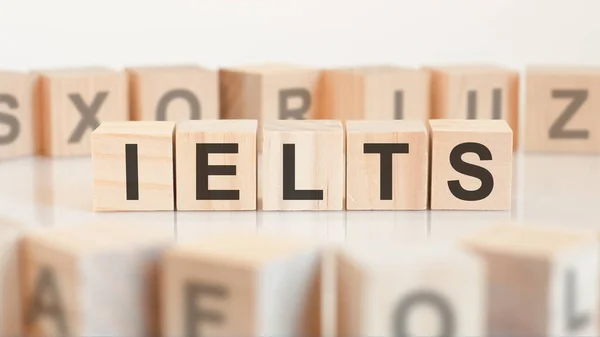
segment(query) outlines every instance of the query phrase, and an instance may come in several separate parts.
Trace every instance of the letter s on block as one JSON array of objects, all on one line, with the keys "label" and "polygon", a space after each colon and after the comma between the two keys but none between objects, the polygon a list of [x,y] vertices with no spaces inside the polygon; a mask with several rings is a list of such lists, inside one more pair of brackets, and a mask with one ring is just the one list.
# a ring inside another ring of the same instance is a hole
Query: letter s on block
[{"label": "letter s on block", "polygon": [[458,172],[481,180],[481,186],[476,190],[467,190],[462,187],[459,180],[454,180],[448,181],[448,186],[452,194],[458,199],[466,201],[475,201],[482,200],[489,196],[493,190],[494,186],[494,180],[492,174],[485,168],[462,161],[462,155],[466,153],[472,152],[478,155],[480,160],[487,161],[492,159],[492,155],[489,149],[484,145],[480,143],[469,142],[465,142],[454,147],[451,152],[449,160],[452,167]]}]

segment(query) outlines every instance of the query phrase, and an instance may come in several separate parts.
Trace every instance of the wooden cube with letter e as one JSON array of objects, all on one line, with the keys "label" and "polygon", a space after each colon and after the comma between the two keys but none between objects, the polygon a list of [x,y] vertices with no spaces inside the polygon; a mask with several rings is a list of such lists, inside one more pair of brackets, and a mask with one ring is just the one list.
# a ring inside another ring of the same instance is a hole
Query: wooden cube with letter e
[{"label": "wooden cube with letter e", "polygon": [[493,336],[520,336],[524,337],[545,336],[598,336],[598,301],[600,278],[600,249],[596,233],[591,232],[556,229],[514,224],[503,224],[487,228],[462,240],[464,245],[484,259],[488,270],[487,304],[488,326],[484,335]]},{"label": "wooden cube with letter e", "polygon": [[431,142],[431,176],[430,203],[431,209],[464,210],[509,210],[511,206],[512,176],[512,130],[504,120],[430,120]]},{"label": "wooden cube with letter e", "polygon": [[34,76],[26,73],[0,71],[0,159],[7,159],[29,155],[34,153],[33,94]]},{"label": "wooden cube with letter e", "polygon": [[132,120],[146,120],[167,121],[219,119],[219,99],[218,94],[219,88],[217,72],[197,66],[164,66],[162,67],[141,67],[128,69],[130,90],[131,114]]}]

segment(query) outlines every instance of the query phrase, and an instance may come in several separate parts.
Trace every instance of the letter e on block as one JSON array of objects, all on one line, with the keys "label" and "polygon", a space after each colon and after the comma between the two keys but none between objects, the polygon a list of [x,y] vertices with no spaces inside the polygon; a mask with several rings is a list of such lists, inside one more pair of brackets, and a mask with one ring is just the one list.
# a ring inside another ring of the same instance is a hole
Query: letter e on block
[{"label": "letter e on block", "polygon": [[108,122],[101,125],[92,134],[92,147],[94,202],[94,211],[131,211],[174,210],[174,171],[173,166],[174,158],[173,147],[175,123],[163,121],[149,121],[135,122]]},{"label": "letter e on block", "polygon": [[464,210],[509,210],[511,206],[512,162],[512,131],[506,122],[502,120],[430,120],[431,142],[431,209]]}]

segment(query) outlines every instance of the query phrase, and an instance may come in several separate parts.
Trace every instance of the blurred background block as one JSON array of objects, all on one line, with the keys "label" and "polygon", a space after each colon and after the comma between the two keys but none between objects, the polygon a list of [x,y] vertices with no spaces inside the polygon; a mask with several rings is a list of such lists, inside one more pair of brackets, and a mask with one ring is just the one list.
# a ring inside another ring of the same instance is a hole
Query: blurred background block
[{"label": "blurred background block", "polygon": [[33,113],[33,91],[34,77],[30,74],[22,72],[18,72],[0,71],[0,159],[7,159],[34,154],[34,137],[35,133]]}]

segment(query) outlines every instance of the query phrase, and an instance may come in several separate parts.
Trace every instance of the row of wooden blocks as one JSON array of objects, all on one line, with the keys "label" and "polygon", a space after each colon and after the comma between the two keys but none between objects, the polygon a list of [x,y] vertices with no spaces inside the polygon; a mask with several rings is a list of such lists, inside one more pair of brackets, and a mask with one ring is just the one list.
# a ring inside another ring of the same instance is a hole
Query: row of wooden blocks
[{"label": "row of wooden blocks", "polygon": [[[286,210],[343,210],[345,205],[347,210],[422,210],[428,208],[429,200],[431,209],[480,210],[509,210],[511,205],[512,163],[512,130],[504,120],[430,120],[427,126],[423,121],[346,121],[345,128],[341,121],[327,120],[279,120],[264,123],[262,131],[262,209],[271,211]],[[94,209],[98,211],[181,210],[188,211],[211,210],[256,210],[258,197],[257,120],[213,120],[176,122],[160,121],[103,122],[92,134]]]},{"label": "row of wooden blocks", "polygon": [[17,288],[9,292],[12,303],[0,297],[0,336],[45,336],[153,336],[178,337],[213,336],[322,336],[325,328],[335,325],[334,336],[517,336],[522,337],[557,336],[598,336],[600,272],[600,248],[598,233],[508,224],[489,227],[461,240],[460,244],[434,243],[382,246],[317,246],[282,238],[237,234],[174,243],[168,232],[146,225],[95,224],[86,226],[56,228],[27,234],[15,240],[20,243]]},{"label": "row of wooden blocks", "polygon": [[[89,133],[102,122],[133,120],[256,119],[260,122],[281,119],[393,120],[398,119],[505,119],[514,131],[514,145],[517,145],[519,106],[519,75],[517,71],[491,66],[461,66],[414,69],[380,66],[324,70],[282,65],[259,65],[222,69],[218,72],[194,66],[133,68],[123,72],[97,68],[23,73],[0,72],[0,159],[36,153],[52,156],[89,155]],[[600,153],[600,117],[596,112],[600,107],[600,71],[588,68],[546,68],[534,67],[526,70],[524,149],[538,151]]]}]

